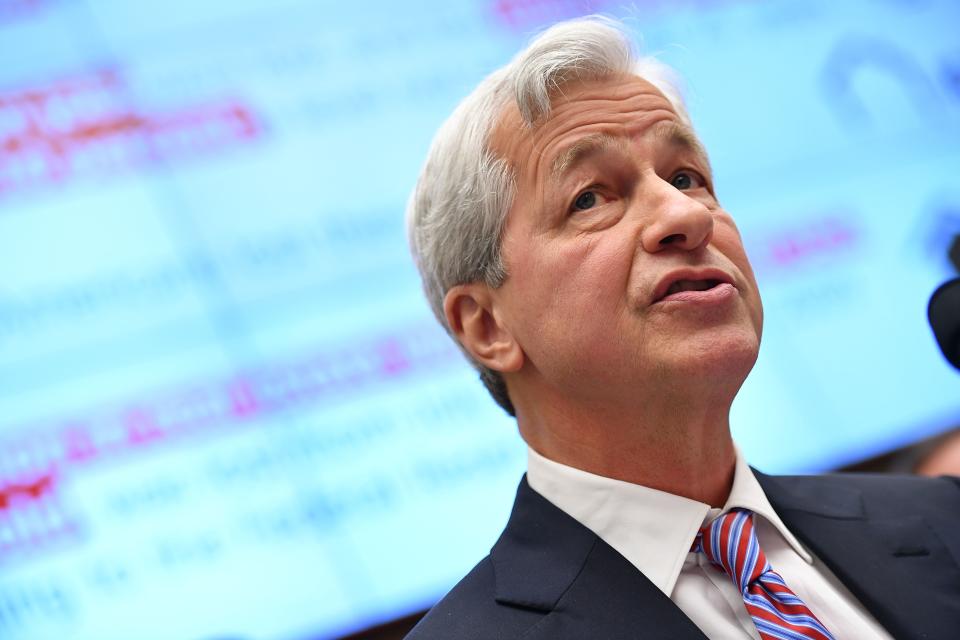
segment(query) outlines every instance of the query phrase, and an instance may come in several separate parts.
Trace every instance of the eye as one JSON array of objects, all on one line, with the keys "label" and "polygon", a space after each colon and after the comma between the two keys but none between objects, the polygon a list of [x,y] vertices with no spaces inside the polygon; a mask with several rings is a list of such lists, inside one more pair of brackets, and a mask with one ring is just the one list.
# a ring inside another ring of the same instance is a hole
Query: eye
[{"label": "eye", "polygon": [[705,182],[701,176],[697,173],[692,171],[679,171],[670,179],[670,184],[679,190],[686,190],[698,188],[705,186]]},{"label": "eye", "polygon": [[594,207],[597,203],[597,195],[595,191],[588,190],[580,194],[575,200],[573,204],[573,209],[582,211]]}]

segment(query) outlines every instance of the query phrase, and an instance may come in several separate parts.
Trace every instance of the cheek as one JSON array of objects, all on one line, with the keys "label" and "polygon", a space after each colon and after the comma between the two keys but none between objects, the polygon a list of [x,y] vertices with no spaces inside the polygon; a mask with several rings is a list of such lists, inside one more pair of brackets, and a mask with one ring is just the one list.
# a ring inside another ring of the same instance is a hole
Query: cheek
[{"label": "cheek", "polygon": [[715,224],[712,244],[717,247],[754,285],[754,278],[752,268],[746,254],[740,233],[729,214],[723,212],[718,217]]},{"label": "cheek", "polygon": [[739,233],[729,216],[725,216],[716,228],[713,243],[721,252],[741,273],[751,291],[749,298],[751,315],[758,334],[762,331],[763,313],[758,285]]},{"label": "cheek", "polygon": [[593,326],[608,328],[624,307],[633,258],[632,248],[623,243],[604,242],[593,236],[584,236],[573,240],[560,241],[514,254],[507,283],[511,288],[511,313],[517,325],[530,326],[523,333],[533,332],[545,337],[548,333],[558,340],[560,334],[571,330],[585,338]]},{"label": "cheek", "polygon": [[558,302],[585,314],[596,315],[601,309],[609,311],[613,307],[623,303],[633,260],[633,249],[623,242],[612,242],[610,238],[588,235],[568,244],[554,254],[553,272],[560,275],[556,283]]},{"label": "cheek", "polygon": [[607,244],[585,236],[576,241],[554,246],[524,260],[523,286],[516,289],[511,311],[514,334],[530,361],[544,371],[577,371],[586,363],[594,361],[615,362],[618,356],[616,339],[620,320],[629,304],[627,294],[633,254],[624,247]]}]

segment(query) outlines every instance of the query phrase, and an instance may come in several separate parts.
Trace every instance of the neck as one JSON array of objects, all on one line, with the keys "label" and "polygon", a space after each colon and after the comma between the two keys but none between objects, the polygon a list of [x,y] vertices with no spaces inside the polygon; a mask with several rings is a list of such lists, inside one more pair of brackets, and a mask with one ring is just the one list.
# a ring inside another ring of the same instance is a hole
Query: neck
[{"label": "neck", "polygon": [[521,433],[532,448],[545,457],[585,471],[682,496],[717,507],[723,507],[731,489],[735,464],[735,451],[729,428],[729,410],[732,399],[709,398],[697,405],[690,404],[690,394],[684,394],[684,402],[661,398],[659,403],[645,402],[636,403],[628,410],[596,406],[582,407],[554,398],[552,402],[520,403],[517,407],[517,417]]}]

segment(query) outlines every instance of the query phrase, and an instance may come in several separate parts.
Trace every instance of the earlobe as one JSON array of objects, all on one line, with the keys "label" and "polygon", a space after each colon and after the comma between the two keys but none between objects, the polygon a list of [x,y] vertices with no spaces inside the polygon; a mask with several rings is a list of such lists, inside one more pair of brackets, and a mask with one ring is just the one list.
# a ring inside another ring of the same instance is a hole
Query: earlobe
[{"label": "earlobe", "polygon": [[447,321],[453,333],[466,350],[479,364],[500,372],[511,372],[520,369],[524,360],[523,351],[510,331],[503,323],[496,312],[494,300],[487,285],[479,283],[471,283],[455,286],[448,291],[444,299],[444,310]]}]

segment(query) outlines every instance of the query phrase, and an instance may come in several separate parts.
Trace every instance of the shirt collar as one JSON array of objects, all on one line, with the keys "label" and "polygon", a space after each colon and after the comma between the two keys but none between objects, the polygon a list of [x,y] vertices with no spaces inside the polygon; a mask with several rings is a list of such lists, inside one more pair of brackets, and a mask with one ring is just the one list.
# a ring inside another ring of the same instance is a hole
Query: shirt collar
[{"label": "shirt collar", "polygon": [[[530,486],[556,506],[591,530],[622,555],[669,597],[673,589],[696,534],[711,514],[711,507],[704,503],[650,488],[594,474],[549,460],[528,447],[528,464],[527,479]],[[769,521],[805,561],[812,562],[812,558],[785,526],[774,511],[749,467],[737,450],[733,487],[723,511],[736,507],[749,509]]]},{"label": "shirt collar", "polygon": [[813,561],[813,557],[800,543],[781,520],[773,508],[751,469],[737,448],[736,453],[736,463],[734,479],[730,494],[721,512],[726,512],[735,507],[739,507],[747,509],[762,517],[771,524],[801,558],[810,565]]}]

